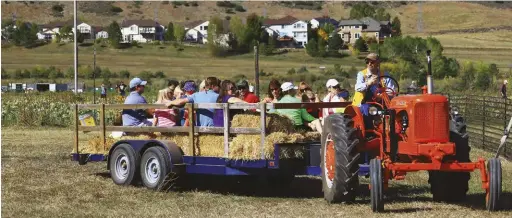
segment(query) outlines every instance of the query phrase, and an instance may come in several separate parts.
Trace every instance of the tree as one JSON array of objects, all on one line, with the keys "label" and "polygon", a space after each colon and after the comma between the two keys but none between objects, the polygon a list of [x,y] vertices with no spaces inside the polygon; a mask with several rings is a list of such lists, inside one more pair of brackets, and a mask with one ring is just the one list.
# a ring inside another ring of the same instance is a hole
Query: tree
[{"label": "tree", "polygon": [[350,19],[360,19],[364,17],[374,17],[375,13],[375,8],[368,4],[364,2],[360,2],[362,3],[357,3],[351,8],[350,13]]},{"label": "tree", "polygon": [[361,38],[360,38],[356,40],[354,46],[354,48],[360,51],[367,51],[367,47],[365,41]]},{"label": "tree", "polygon": [[400,21],[398,17],[395,17],[392,22],[391,24],[392,30],[392,36],[394,37],[398,36],[401,36],[401,25]]},{"label": "tree", "polygon": [[246,25],[242,22],[241,18],[237,16],[234,16],[230,21],[230,29],[233,34],[234,34],[234,38],[236,42],[233,48],[239,52],[240,52],[244,53],[249,51],[250,50],[248,44],[247,45],[248,39],[247,41],[248,34]]},{"label": "tree", "polygon": [[315,39],[315,41],[318,37],[317,32],[318,29],[312,29],[310,21],[308,21],[307,25],[307,29],[308,43],[311,39]]},{"label": "tree", "polygon": [[68,25],[66,25],[62,27],[59,31],[60,35],[61,35],[61,39],[64,39],[71,40],[71,38],[73,35],[72,27]]},{"label": "tree", "polygon": [[336,29],[336,28],[333,24],[329,23],[324,23],[326,24],[322,25],[321,29],[323,29],[327,34],[328,35],[332,35],[333,33]]},{"label": "tree", "polygon": [[16,29],[14,29],[12,37],[13,41],[16,46],[22,46],[29,47],[33,45],[37,40],[37,36],[38,28],[37,24],[32,24],[24,22],[20,20],[19,19],[16,23]]},{"label": "tree", "polygon": [[126,70],[123,70],[119,72],[120,79],[121,78],[130,78],[130,72]]},{"label": "tree", "polygon": [[384,8],[379,8],[376,10],[375,19],[377,19],[379,21],[389,21],[390,19],[390,14],[386,12]]},{"label": "tree", "polygon": [[107,30],[108,36],[109,41],[111,45],[115,48],[120,48],[120,47],[122,40],[122,36],[121,29],[119,25],[116,21],[113,21],[109,26]]},{"label": "tree", "polygon": [[166,41],[173,41],[175,40],[174,31],[174,26],[172,22],[169,22],[168,27],[167,25],[167,29],[165,33],[164,37]]},{"label": "tree", "polygon": [[343,41],[340,35],[341,34],[334,34],[330,39],[329,37],[328,46],[329,50],[329,54],[333,56],[337,56],[339,55],[339,51],[342,47],[343,43]]},{"label": "tree", "polygon": [[219,17],[215,16],[210,19],[208,28],[207,33],[207,40],[208,42],[207,47],[211,55],[215,57],[222,56],[226,55],[225,54],[226,49],[221,46],[219,41],[220,37],[220,33],[221,35],[223,31],[223,23],[222,21]]},{"label": "tree", "polygon": [[268,56],[273,54],[276,47],[277,41],[276,37],[274,36],[268,36],[268,44],[263,44],[267,46],[264,47],[263,53]]},{"label": "tree", "polygon": [[326,49],[327,44],[325,40],[321,38],[318,38],[318,51],[317,56],[320,57],[325,57],[327,54],[327,47]]},{"label": "tree", "polygon": [[85,39],[85,35],[83,34],[79,31],[78,32],[77,39],[77,43],[83,43]]},{"label": "tree", "polygon": [[262,27],[262,18],[261,18],[254,13],[251,13],[247,18],[246,27],[247,25],[247,34],[248,34],[247,38],[247,42],[250,47],[251,48],[259,42],[258,40],[260,37],[262,31],[264,31]]},{"label": "tree", "polygon": [[181,25],[175,25],[173,29],[174,33],[174,37],[177,42],[182,43],[184,39],[186,33],[185,28]]},{"label": "tree", "polygon": [[307,54],[311,56],[312,57],[316,57],[318,54],[318,45],[317,40],[313,39],[310,39],[308,42],[307,46],[306,44],[306,50]]}]

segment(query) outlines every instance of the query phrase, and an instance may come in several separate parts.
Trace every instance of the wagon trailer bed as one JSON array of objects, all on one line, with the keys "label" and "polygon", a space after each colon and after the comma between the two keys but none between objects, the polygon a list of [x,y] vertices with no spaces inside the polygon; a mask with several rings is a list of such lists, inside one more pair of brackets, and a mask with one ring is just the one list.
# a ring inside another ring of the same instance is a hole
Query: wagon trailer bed
[{"label": "wagon trailer bed", "polygon": [[[71,156],[73,161],[78,161],[82,166],[88,162],[98,162],[105,161],[115,183],[121,185],[131,184],[141,175],[144,185],[150,188],[156,188],[170,172],[181,174],[201,174],[233,176],[238,175],[286,175],[291,176],[300,175],[321,176],[320,157],[321,142],[317,141],[296,143],[274,143],[273,158],[265,157],[264,145],[266,133],[266,109],[321,108],[328,108],[345,107],[349,102],[327,103],[249,104],[204,103],[188,104],[186,106],[189,111],[210,108],[224,110],[224,127],[199,127],[195,126],[166,128],[162,127],[137,127],[105,126],[105,109],[160,109],[167,108],[163,105],[148,104],[140,105],[131,105],[127,104],[119,105],[75,105],[75,151]],[[157,140],[121,140],[114,143],[110,148],[106,150],[106,131],[181,133],[188,133],[189,145],[193,155],[186,155],[173,141]],[[229,157],[229,136],[234,134],[259,134],[261,138],[261,157],[253,160],[240,160]],[[198,156],[194,142],[194,138],[200,133],[209,133],[224,134],[224,157]],[[228,120],[230,109],[258,110],[261,118],[259,128],[231,127]],[[100,131],[106,153],[81,153],[78,144],[79,131]],[[80,126],[78,122],[79,109],[99,109],[100,126]],[[280,158],[282,148],[303,147],[303,158]],[[368,175],[369,169],[368,165],[361,164],[360,175]],[[194,113],[189,113],[189,120],[194,123]]]}]

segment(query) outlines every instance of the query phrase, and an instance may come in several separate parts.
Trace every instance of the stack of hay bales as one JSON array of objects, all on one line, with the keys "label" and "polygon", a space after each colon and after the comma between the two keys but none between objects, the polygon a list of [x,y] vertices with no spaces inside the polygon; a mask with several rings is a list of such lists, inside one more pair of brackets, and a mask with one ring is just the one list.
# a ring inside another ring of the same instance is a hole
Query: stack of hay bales
[{"label": "stack of hay bales", "polygon": [[[265,158],[270,159],[274,158],[274,144],[279,143],[296,143],[320,140],[320,134],[316,132],[298,132],[294,130],[293,123],[289,118],[276,114],[268,114],[266,118],[266,134],[264,146],[264,154]],[[230,138],[229,151],[229,158],[237,160],[252,160],[261,159],[261,134],[254,135],[246,134],[239,134]],[[224,138],[223,134],[199,134],[195,139],[194,145],[196,149],[196,156],[224,157]],[[185,155],[191,155],[193,153],[189,144],[189,137],[188,133],[168,133],[158,134],[146,134],[123,136],[120,140],[134,139],[145,140],[153,139],[167,141],[172,141],[180,147]],[[106,151],[103,148],[102,140],[98,137],[94,137],[85,144],[80,143],[80,152],[85,153],[107,153],[111,145],[118,140],[111,138],[107,138]],[[241,114],[235,115],[231,123],[231,127],[259,128],[261,123],[260,114]],[[280,150],[280,158],[302,158],[304,154],[304,148],[301,146],[282,146]]]}]

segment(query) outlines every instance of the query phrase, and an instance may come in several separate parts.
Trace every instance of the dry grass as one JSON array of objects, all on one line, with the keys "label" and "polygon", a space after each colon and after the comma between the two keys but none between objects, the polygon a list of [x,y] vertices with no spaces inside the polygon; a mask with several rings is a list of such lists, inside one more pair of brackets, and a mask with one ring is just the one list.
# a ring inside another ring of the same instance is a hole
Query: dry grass
[{"label": "dry grass", "polygon": [[[272,192],[253,182],[233,177],[198,177],[193,184],[194,188],[185,188],[178,192],[165,193],[149,191],[143,188],[115,186],[108,176],[104,163],[91,163],[85,166],[79,166],[76,162],[71,162],[68,155],[71,147],[72,131],[60,129],[39,129],[35,130],[9,129],[4,128],[2,132],[2,217],[161,217],[165,216],[180,217],[266,217],[274,216],[287,217],[508,217],[512,216],[512,170],[510,162],[503,161],[504,200],[508,202],[507,211],[491,213],[482,210],[484,199],[477,172],[472,174],[471,189],[468,202],[463,205],[450,205],[431,202],[431,197],[429,193],[425,173],[412,173],[405,181],[393,182],[388,195],[392,201],[386,205],[387,213],[377,215],[370,213],[369,196],[368,191],[362,192],[355,205],[329,205],[323,200],[320,181],[314,178],[300,177],[295,180],[289,190],[280,192]],[[474,149],[472,156],[482,155],[488,158],[491,154]],[[363,185],[368,182],[363,178]],[[362,185],[363,190],[368,186]]]}]

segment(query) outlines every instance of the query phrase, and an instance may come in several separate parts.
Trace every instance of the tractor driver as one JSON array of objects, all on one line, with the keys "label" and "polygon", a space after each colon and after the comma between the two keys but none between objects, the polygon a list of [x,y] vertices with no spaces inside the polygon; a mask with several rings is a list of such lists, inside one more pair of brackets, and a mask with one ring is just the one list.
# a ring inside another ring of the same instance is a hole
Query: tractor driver
[{"label": "tractor driver", "polygon": [[[378,55],[374,53],[369,53],[365,59],[367,68],[359,72],[358,72],[356,81],[355,90],[356,92],[354,96],[353,103],[354,106],[358,106],[364,116],[369,116],[369,104],[366,104],[366,102],[374,101],[372,98],[375,97],[375,101],[378,101],[382,100],[382,93],[376,93],[379,87],[383,85],[387,87],[386,93],[391,99],[392,95],[391,91],[396,91],[395,86],[392,79],[388,78],[383,78],[381,83],[379,82],[380,70],[380,60]],[[389,72],[384,72],[383,76],[389,76]]]}]

